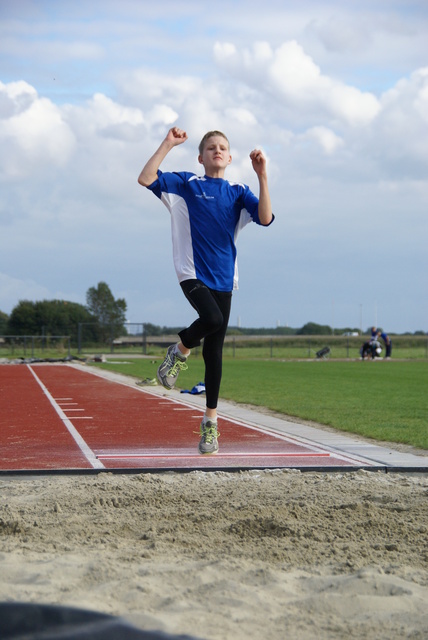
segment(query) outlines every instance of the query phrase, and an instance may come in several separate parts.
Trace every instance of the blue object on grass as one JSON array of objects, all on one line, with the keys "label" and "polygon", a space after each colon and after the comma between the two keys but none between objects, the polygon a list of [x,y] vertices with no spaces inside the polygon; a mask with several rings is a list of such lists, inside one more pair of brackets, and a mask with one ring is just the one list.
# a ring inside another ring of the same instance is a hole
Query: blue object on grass
[{"label": "blue object on grass", "polygon": [[190,390],[181,390],[181,393],[188,393],[194,395],[205,393],[205,383],[203,382],[199,382]]}]

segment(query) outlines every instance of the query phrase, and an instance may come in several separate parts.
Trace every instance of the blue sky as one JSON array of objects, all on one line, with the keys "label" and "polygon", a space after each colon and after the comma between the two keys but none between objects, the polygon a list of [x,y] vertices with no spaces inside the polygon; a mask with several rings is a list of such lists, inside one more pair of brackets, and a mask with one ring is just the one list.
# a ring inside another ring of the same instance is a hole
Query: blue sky
[{"label": "blue sky", "polygon": [[105,280],[115,296],[127,299],[129,321],[183,326],[194,317],[179,288],[172,265],[168,211],[136,181],[140,170],[172,125],[187,129],[189,140],[166,159],[164,169],[201,172],[196,160],[198,142],[207,129],[224,129],[231,142],[233,160],[227,177],[246,182],[257,193],[257,182],[247,154],[259,145],[268,156],[270,188],[276,221],[269,229],[246,227],[238,241],[240,289],[234,294],[231,321],[246,326],[300,326],[309,321],[337,327],[367,327],[375,323],[392,332],[427,330],[428,94],[428,8],[425,2],[375,0],[354,2],[220,1],[216,3],[124,0],[97,2],[17,0],[0,3],[0,310],[9,313],[19,300],[66,299],[84,304],[87,289]]}]

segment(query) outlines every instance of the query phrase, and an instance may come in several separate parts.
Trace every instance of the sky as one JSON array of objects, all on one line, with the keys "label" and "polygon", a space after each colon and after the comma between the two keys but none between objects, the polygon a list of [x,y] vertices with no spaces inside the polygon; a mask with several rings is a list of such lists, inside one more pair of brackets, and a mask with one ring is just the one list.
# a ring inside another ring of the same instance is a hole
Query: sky
[{"label": "sky", "polygon": [[426,0],[313,0],[219,0],[214,3],[196,1],[94,0],[0,0],[0,311],[9,314],[20,300],[65,300],[86,304],[86,290],[106,281],[115,298],[126,298],[128,322],[182,327],[194,320],[194,312],[182,294],[173,269],[169,212],[151,192],[137,184],[139,172],[173,125],[187,130],[188,141],[167,155],[161,170],[204,171],[197,159],[199,141],[207,130],[224,130],[231,143],[232,162],[225,177],[245,183],[257,194],[259,185],[248,155],[253,148],[261,148],[266,156],[275,222],[268,229],[249,224],[238,238],[239,290],[234,292],[230,324],[245,327],[302,327],[306,322],[364,329],[374,324],[391,333],[428,331],[428,5]]}]

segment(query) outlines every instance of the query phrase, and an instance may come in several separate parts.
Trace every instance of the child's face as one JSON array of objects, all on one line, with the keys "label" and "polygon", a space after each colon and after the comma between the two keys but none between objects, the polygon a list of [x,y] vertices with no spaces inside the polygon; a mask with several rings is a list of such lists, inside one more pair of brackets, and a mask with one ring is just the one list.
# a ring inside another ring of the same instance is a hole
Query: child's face
[{"label": "child's face", "polygon": [[228,141],[221,136],[211,136],[205,143],[202,155],[199,155],[198,159],[201,164],[203,164],[207,175],[213,175],[222,174],[230,163],[232,159],[230,154]]}]

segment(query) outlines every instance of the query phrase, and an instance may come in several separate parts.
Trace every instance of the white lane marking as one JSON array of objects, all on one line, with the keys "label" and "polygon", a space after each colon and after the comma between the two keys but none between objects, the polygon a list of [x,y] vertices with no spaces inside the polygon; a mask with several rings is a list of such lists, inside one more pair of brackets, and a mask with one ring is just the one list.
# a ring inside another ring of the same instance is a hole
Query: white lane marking
[{"label": "white lane marking", "polygon": [[46,387],[38,377],[31,367],[32,366],[26,365],[43,391],[52,405],[56,412],[64,423],[70,434],[83,454],[92,466],[94,468],[104,469],[105,467],[88,445],[76,429],[72,423],[52,396]]},{"label": "white lane marking", "polygon": [[[248,458],[257,457],[261,458],[302,457],[331,457],[331,454],[327,452],[315,453],[317,452],[284,452],[280,453],[270,452],[266,453],[260,452],[249,452],[251,453],[239,452],[235,453],[232,452],[228,453],[216,453],[216,459],[224,457],[241,458]],[[116,454],[99,454],[97,458],[110,459],[132,459],[137,458],[141,459],[162,458],[176,458],[178,459],[197,458],[201,459],[201,454],[147,454],[143,453],[131,454],[124,454],[118,453]]]}]

